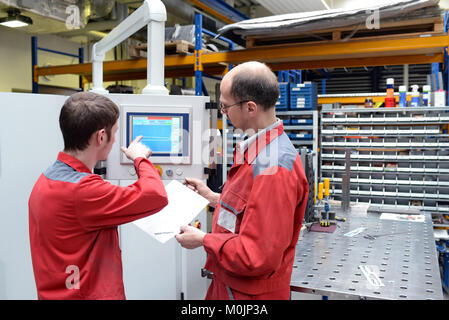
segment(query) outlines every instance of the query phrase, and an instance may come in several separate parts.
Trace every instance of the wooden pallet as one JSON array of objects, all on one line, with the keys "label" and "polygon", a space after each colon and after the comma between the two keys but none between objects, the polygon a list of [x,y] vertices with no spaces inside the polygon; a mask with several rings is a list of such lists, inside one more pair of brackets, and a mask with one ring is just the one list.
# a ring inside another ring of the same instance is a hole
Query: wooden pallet
[{"label": "wooden pallet", "polygon": [[[193,54],[195,50],[195,46],[194,44],[184,40],[175,40],[173,41],[165,42],[165,55],[180,55]],[[147,51],[147,43],[143,43],[135,46],[130,46],[130,54],[129,52],[131,58],[142,58],[141,51]],[[203,52],[211,52],[208,50],[203,48]]]},{"label": "wooden pallet", "polygon": [[[177,40],[173,41],[165,42],[165,55],[182,54],[186,54],[193,53],[195,48],[194,44],[184,40]],[[136,46],[131,46],[130,49],[130,56],[133,57],[141,57],[140,53],[141,49],[143,51],[147,51],[147,46],[146,42]]]},{"label": "wooden pallet", "polygon": [[363,24],[356,26],[351,26],[332,29],[326,29],[304,32],[297,34],[288,34],[275,36],[269,35],[255,35],[246,37],[246,48],[279,45],[288,45],[294,43],[305,43],[309,44],[318,43],[329,43],[342,42],[352,40],[359,40],[376,39],[380,37],[383,39],[390,38],[394,39],[400,37],[423,33],[434,34],[441,34],[443,31],[443,21],[441,17],[433,17],[429,18],[417,19],[401,21],[387,21],[381,22],[379,29],[369,29]]},{"label": "wooden pallet", "polygon": [[165,42],[165,53],[166,55],[175,54],[185,54],[194,53],[195,49],[195,45],[194,44],[184,40],[174,40],[176,41]]}]

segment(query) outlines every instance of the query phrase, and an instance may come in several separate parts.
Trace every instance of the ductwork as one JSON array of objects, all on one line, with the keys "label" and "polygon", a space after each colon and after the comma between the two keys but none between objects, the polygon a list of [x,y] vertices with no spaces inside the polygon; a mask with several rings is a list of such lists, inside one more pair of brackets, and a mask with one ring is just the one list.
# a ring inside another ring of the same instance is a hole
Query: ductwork
[{"label": "ductwork", "polygon": [[[123,21],[128,15],[128,7],[126,4],[118,3],[117,1],[109,13],[112,20],[107,20],[95,22],[90,22],[86,24],[84,28],[78,29],[70,30],[63,32],[57,34],[64,37],[73,37],[83,35],[87,33],[95,38],[101,38],[105,36],[105,34],[100,32],[102,31],[111,30]],[[97,11],[96,15],[100,13]],[[104,14],[107,11],[103,11]]]},{"label": "ductwork", "polygon": [[115,5],[116,0],[85,0],[84,2],[84,6],[86,14],[85,15],[86,19],[96,19],[108,16],[112,11]]},{"label": "ductwork", "polygon": [[[95,24],[91,25],[87,31],[100,31],[113,29],[117,25],[126,18],[128,14],[126,5],[122,4],[118,4],[115,7],[116,1],[114,0],[0,0],[0,4],[4,4],[5,6],[18,8],[18,9],[34,13],[44,17],[55,19],[66,23],[69,13],[68,8],[71,6],[77,6],[80,20],[78,25],[79,29],[84,30],[89,20],[99,19],[107,17],[110,15],[113,21],[109,20],[108,22],[103,21],[96,25]],[[77,30],[73,30],[75,35],[83,34],[83,31],[79,32]]]},{"label": "ductwork", "polygon": [[[83,1],[75,0],[0,0],[0,3],[9,7],[13,7],[40,15],[41,16],[50,18],[65,22],[68,16],[66,12],[67,7],[74,5],[79,6],[80,12],[84,12]],[[84,27],[84,22],[82,18],[80,27]]]}]

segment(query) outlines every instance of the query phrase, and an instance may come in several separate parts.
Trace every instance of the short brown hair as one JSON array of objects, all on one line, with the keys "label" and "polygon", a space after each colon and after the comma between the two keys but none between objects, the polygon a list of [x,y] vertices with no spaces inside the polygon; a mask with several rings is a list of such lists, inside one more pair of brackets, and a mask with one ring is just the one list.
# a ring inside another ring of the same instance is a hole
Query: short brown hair
[{"label": "short brown hair", "polygon": [[81,151],[88,148],[89,140],[93,133],[104,128],[107,132],[108,142],[111,136],[111,129],[117,121],[119,116],[119,109],[115,103],[105,96],[90,92],[80,92],[72,95],[66,100],[61,110],[59,118],[59,122],[64,141],[64,150],[69,151]]}]

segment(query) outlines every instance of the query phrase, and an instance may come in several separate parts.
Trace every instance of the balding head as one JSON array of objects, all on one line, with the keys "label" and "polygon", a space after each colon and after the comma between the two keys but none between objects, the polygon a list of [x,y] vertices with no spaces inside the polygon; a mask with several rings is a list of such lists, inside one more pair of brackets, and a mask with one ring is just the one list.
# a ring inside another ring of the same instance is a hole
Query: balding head
[{"label": "balding head", "polygon": [[239,65],[230,70],[223,79],[231,81],[230,94],[234,97],[236,101],[253,101],[257,104],[263,107],[264,111],[275,107],[276,102],[279,97],[279,87],[276,75],[272,72],[270,68],[264,64],[256,61],[251,61]]}]

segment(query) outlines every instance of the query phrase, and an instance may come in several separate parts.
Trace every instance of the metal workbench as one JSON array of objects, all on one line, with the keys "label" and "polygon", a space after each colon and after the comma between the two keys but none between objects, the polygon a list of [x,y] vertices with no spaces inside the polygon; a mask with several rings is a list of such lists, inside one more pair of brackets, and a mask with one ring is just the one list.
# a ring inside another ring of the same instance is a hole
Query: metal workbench
[{"label": "metal workbench", "polygon": [[[439,267],[431,218],[430,214],[425,214],[425,222],[397,221],[380,219],[380,214],[367,212],[368,205],[361,205],[351,208],[351,212],[347,214],[337,211],[338,216],[347,217],[347,222],[338,222],[336,230],[332,233],[325,233],[302,230],[297,245],[291,281],[291,290],[299,292],[342,298],[350,296],[365,299],[386,299],[390,300],[403,299],[408,300],[443,299]],[[384,286],[370,283],[361,270],[359,266],[370,266]],[[360,227],[366,228],[363,232],[350,238],[344,235]],[[379,237],[372,240],[363,237],[367,235],[389,235]]]}]

